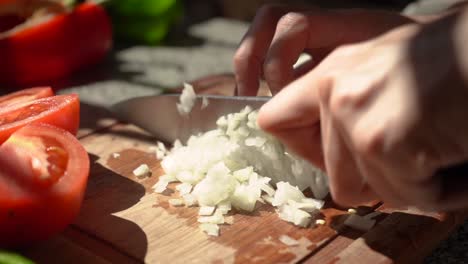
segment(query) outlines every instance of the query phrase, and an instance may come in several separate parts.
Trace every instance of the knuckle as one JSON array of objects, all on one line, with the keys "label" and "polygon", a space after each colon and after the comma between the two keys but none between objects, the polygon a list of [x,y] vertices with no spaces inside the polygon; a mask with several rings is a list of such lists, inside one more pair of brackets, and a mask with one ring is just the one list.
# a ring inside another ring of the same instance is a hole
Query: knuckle
[{"label": "knuckle", "polygon": [[233,57],[233,61],[235,66],[240,66],[245,65],[248,61],[248,57],[249,57],[243,49],[239,48],[236,52]]},{"label": "knuckle", "polygon": [[283,72],[283,71],[280,64],[276,60],[270,59],[266,59],[263,65],[263,70],[265,77],[265,79],[269,80],[273,80],[278,78],[278,77],[282,76]]},{"label": "knuckle", "polygon": [[372,128],[368,128],[366,132],[362,131],[356,131],[352,136],[356,151],[359,156],[366,158],[370,158],[375,157],[383,152],[384,144],[384,130],[380,129]]},{"label": "knuckle", "polygon": [[333,79],[325,75],[320,79],[320,82],[317,87],[317,94],[318,98],[324,105],[328,105],[329,100],[332,92],[333,86]]},{"label": "knuckle", "polygon": [[341,116],[345,109],[348,109],[355,104],[356,99],[354,94],[352,94],[345,90],[341,89],[335,89],[330,101],[330,110],[331,112],[339,117]]},{"label": "knuckle", "polygon": [[304,14],[299,12],[289,12],[287,13],[281,17],[278,23],[278,27],[285,28],[285,29],[294,28],[301,28],[307,26],[309,21],[307,15]]}]

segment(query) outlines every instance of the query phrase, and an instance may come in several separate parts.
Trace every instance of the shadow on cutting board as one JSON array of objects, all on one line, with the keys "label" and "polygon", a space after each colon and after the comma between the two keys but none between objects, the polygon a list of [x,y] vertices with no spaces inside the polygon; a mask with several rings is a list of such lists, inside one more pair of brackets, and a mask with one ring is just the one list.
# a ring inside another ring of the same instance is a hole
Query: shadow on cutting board
[{"label": "shadow on cutting board", "polygon": [[113,214],[126,210],[139,202],[141,197],[145,196],[145,188],[141,185],[114,172],[95,162],[99,157],[91,155],[92,164],[91,169],[92,173],[90,176],[81,212],[74,225],[79,229],[98,238],[125,255],[140,261],[145,258],[147,251],[148,243],[146,235],[138,225],[131,221],[125,219]]}]

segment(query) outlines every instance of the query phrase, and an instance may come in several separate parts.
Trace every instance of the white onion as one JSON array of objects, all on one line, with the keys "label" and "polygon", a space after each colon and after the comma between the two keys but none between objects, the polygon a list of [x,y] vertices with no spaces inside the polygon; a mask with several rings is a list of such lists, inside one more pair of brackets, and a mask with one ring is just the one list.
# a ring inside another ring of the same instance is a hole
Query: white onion
[{"label": "white onion", "polygon": [[189,83],[184,83],[184,87],[181,94],[180,99],[180,103],[177,104],[177,108],[179,113],[182,115],[187,116],[191,111],[195,103],[196,97],[196,95],[192,86],[193,85],[187,84]]},{"label": "white onion", "polygon": [[139,178],[149,176],[151,175],[151,171],[148,165],[146,164],[142,164],[138,166],[138,167],[133,170],[133,174]]},{"label": "white onion", "polygon": [[198,215],[203,216],[209,216],[213,214],[216,208],[215,206],[201,206],[199,210],[199,211]]},{"label": "white onion", "polygon": [[285,235],[281,235],[279,238],[280,241],[284,244],[288,246],[296,246],[300,244],[298,240],[296,240],[289,236]]},{"label": "white onion", "polygon": [[203,223],[200,225],[200,229],[206,233],[211,236],[219,236],[219,226],[217,224],[207,223]]},{"label": "white onion", "polygon": [[[201,205],[198,221],[204,225],[205,232],[214,234],[219,232],[217,225],[225,223],[224,215],[228,213],[232,207],[241,210],[251,212],[255,210],[258,201],[264,201],[276,207],[280,218],[299,226],[306,227],[323,206],[323,199],[328,193],[328,182],[326,176],[319,170],[306,161],[288,153],[282,144],[275,138],[261,130],[256,121],[258,112],[248,107],[237,113],[233,113],[220,117],[216,123],[218,128],[198,135],[192,135],[184,145],[178,139],[171,150],[165,152],[161,165],[166,174],[164,180],[160,179],[159,191],[171,178],[182,183],[176,187],[186,206]],[[185,85],[178,106],[179,111],[187,116],[193,106],[195,95],[191,86]],[[305,197],[302,191],[308,188],[312,189],[315,199]],[[158,143],[158,149],[166,151],[164,145]]]},{"label": "white onion", "polygon": [[173,206],[180,206],[184,205],[184,201],[181,199],[170,199],[168,200],[169,204],[171,204]]}]

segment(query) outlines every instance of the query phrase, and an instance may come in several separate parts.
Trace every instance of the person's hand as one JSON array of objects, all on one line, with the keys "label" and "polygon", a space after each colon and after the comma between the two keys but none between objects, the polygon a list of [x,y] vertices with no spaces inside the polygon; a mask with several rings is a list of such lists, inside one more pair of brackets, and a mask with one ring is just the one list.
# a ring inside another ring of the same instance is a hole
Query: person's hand
[{"label": "person's hand", "polygon": [[[332,50],[342,44],[358,42],[372,38],[400,25],[414,22],[409,18],[395,13],[364,10],[336,10],[332,11],[307,8],[293,8],[285,6],[271,5],[262,8],[257,14],[250,28],[244,37],[234,57],[234,65],[238,95],[256,95],[259,84],[259,78],[264,78],[273,94],[275,94],[286,85],[313,67]],[[311,54],[314,58],[313,62],[304,65],[296,70],[292,68],[302,51]]]},{"label": "person's hand", "polygon": [[[467,180],[462,177],[453,182],[446,178],[435,175],[439,169],[468,160],[468,49],[466,45],[468,37],[468,12],[462,15],[454,15],[427,25],[412,24],[399,27],[375,39],[338,48],[323,60],[316,68],[288,85],[260,109],[258,120],[260,127],[282,140],[290,149],[325,170],[329,177],[332,198],[341,205],[354,205],[377,198],[396,206],[411,205],[427,209],[453,209],[468,206],[468,191]],[[458,191],[444,189],[447,185],[458,186]]]}]

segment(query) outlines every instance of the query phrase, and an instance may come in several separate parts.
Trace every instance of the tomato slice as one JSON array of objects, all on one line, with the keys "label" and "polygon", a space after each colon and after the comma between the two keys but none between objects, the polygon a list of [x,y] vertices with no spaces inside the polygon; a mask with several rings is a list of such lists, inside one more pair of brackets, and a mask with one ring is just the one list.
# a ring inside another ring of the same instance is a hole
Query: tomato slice
[{"label": "tomato slice", "polygon": [[45,239],[62,230],[74,220],[79,213],[89,173],[89,157],[86,151],[77,139],[71,134],[65,130],[45,124],[35,124],[25,126],[17,131],[6,141],[0,147],[0,207],[0,248],[22,245]]},{"label": "tomato slice", "polygon": [[37,99],[53,96],[54,94],[53,90],[49,87],[35,87],[33,88],[25,89],[15,92],[1,96],[0,97],[0,108],[2,108],[13,104],[20,103],[28,102]]},{"label": "tomato slice", "polygon": [[68,95],[58,95],[23,103],[14,104],[8,107],[0,108],[0,144],[6,140],[13,132],[28,124],[37,123],[47,123],[64,129],[75,135],[77,133],[79,126],[79,99],[77,94],[70,94]]}]

